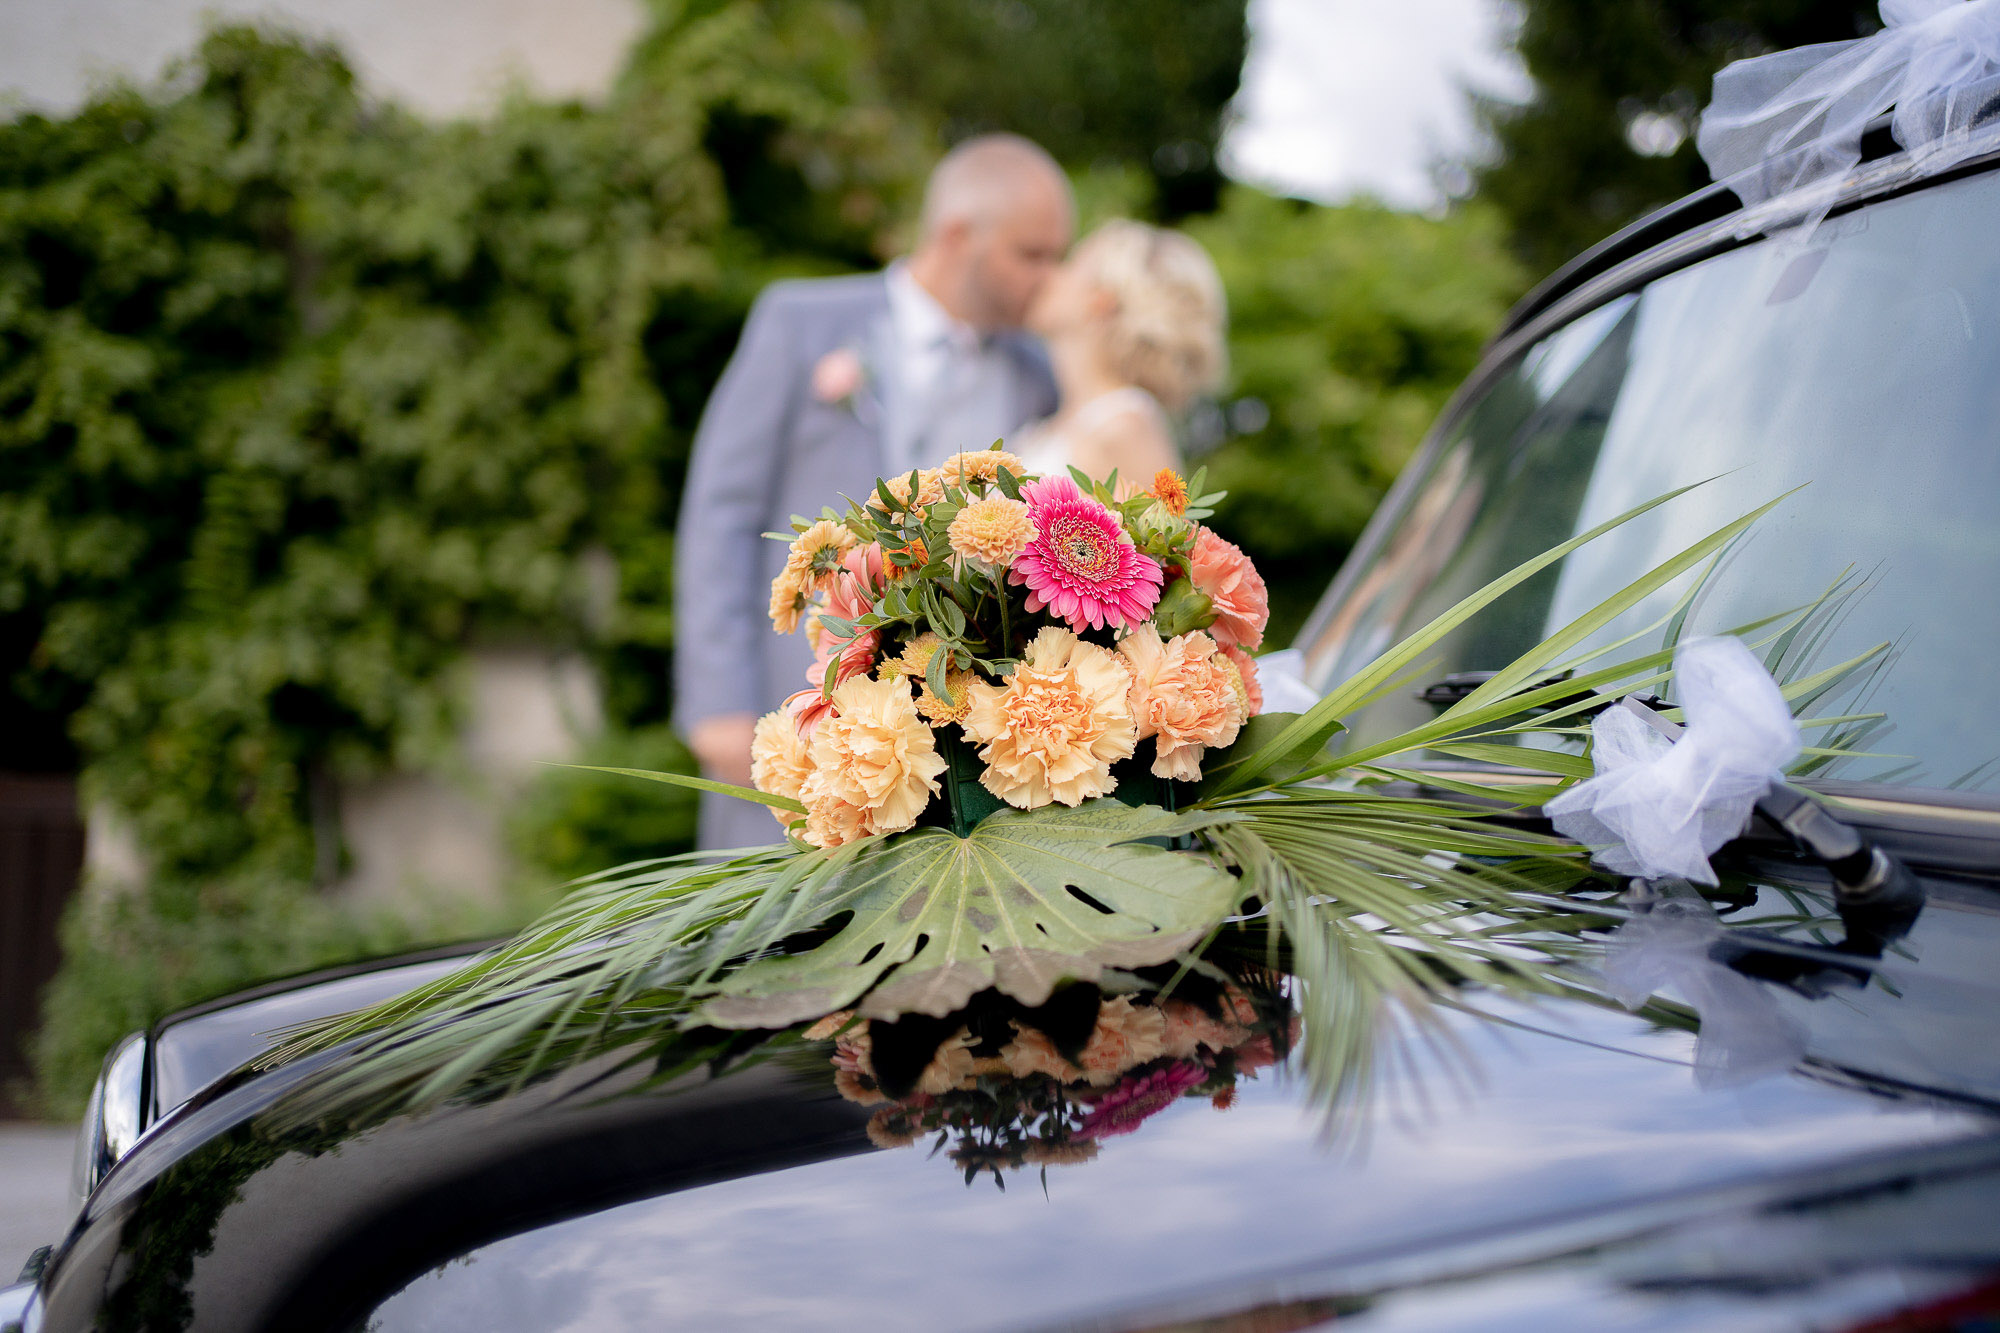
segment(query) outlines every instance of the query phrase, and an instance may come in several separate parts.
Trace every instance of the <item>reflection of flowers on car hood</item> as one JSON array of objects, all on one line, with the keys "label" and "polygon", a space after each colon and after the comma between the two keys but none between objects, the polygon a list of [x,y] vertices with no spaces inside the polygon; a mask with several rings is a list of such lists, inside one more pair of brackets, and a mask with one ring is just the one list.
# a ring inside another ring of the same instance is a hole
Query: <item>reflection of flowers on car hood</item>
[{"label": "reflection of flowers on car hood", "polygon": [[1037,1010],[1008,1005],[991,991],[943,1023],[950,1033],[940,1041],[897,1023],[859,1022],[851,1012],[837,1013],[805,1030],[807,1039],[834,1038],[835,1088],[849,1101],[876,1108],[866,1128],[871,1142],[882,1149],[909,1146],[932,1134],[967,1178],[1028,1166],[1068,1165],[1093,1159],[1100,1140],[1128,1134],[1185,1097],[1202,1096],[1220,1111],[1232,1105],[1237,1080],[1275,1062],[1296,1038],[1296,1020],[1276,986],[1208,985],[1200,1001],[1143,994],[1103,997],[1083,986]]}]

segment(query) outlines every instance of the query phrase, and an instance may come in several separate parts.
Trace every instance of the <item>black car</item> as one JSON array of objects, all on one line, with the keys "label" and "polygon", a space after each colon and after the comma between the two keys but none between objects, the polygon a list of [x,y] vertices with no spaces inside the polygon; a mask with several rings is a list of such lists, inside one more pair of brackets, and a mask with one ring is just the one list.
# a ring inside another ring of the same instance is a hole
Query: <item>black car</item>
[{"label": "black car", "polygon": [[[1805,674],[1888,640],[1893,654],[1818,710],[1805,775],[1842,831],[1908,876],[1894,903],[1869,903],[1786,831],[1762,819],[1718,858],[1722,888],[1676,902],[1699,944],[1674,956],[1700,1015],[1663,1003],[1634,1014],[1580,1001],[1479,1001],[1437,1032],[1384,1030],[1368,1095],[1331,1109],[1275,1068],[1209,1100],[1181,1095],[1084,1164],[987,1171],[961,1140],[948,1159],[881,1147],[867,1107],[841,1093],[829,1044],[802,1040],[662,1079],[613,1052],[515,1093],[344,1129],[299,1129],[272,1108],[340,1063],[337,1050],[262,1073],[245,1066],[271,1028],[418,984],[454,962],[438,955],[301,982],[177,1014],[110,1058],[80,1147],[77,1221],[0,1302],[0,1319],[35,1330],[787,1329],[1976,1329],[2000,1320],[2000,738],[1991,710],[2000,693],[2000,327],[2000,139],[1942,174],[1889,150],[1864,163],[1809,246],[1784,237],[1785,200],[1746,209],[1718,186],[1643,221],[1575,262],[1523,302],[1379,513],[1300,641],[1312,680],[1330,682],[1497,573],[1641,501],[1695,481],[1707,484],[1586,548],[1448,641],[1433,684],[1383,698],[1351,721],[1353,738],[1399,729],[1697,532],[1802,485],[1727,556],[1686,618],[1716,628],[1827,598],[1810,631],[1772,650]],[[1669,590],[1606,638],[1676,612]]]}]

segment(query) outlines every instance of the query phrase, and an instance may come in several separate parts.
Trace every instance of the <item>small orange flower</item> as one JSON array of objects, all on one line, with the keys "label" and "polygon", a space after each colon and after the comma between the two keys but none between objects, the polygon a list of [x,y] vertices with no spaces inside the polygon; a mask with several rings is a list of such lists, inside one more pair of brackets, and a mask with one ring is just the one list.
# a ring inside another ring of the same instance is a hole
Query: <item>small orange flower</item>
[{"label": "small orange flower", "polygon": [[1149,494],[1162,503],[1171,514],[1178,517],[1185,513],[1189,499],[1184,479],[1172,468],[1163,468],[1156,473]]},{"label": "small orange flower", "polygon": [[[894,580],[914,574],[928,562],[929,554],[922,539],[918,537],[911,540],[907,545],[889,550],[885,558],[885,568],[889,579]],[[905,556],[908,563],[900,563],[890,557]]]}]

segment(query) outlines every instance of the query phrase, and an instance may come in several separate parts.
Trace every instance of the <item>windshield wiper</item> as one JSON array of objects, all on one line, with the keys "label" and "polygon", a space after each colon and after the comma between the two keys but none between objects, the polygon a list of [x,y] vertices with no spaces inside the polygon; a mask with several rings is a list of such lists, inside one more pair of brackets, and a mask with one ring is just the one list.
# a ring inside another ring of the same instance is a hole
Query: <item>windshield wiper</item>
[{"label": "windshield wiper", "polygon": [[[1468,671],[1447,674],[1414,694],[1413,698],[1442,710],[1459,704],[1499,674],[1493,671]],[[1590,705],[1578,711],[1581,716],[1592,716],[1617,703],[1618,699],[1580,686],[1575,692],[1524,709],[1523,713],[1539,713],[1565,709],[1583,700],[1593,700]],[[1564,670],[1524,684],[1520,689],[1524,693],[1563,683],[1573,678],[1573,671]],[[1657,697],[1650,694],[1628,696],[1649,704],[1658,703]]]}]

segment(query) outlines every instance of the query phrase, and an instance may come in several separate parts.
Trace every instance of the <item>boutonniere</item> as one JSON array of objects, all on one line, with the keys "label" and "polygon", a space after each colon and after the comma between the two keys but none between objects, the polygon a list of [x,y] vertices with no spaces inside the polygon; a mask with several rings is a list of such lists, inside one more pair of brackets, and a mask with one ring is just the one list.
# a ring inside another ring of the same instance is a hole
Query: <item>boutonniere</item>
[{"label": "boutonniere", "polygon": [[811,377],[811,386],[814,397],[822,403],[842,408],[861,420],[864,392],[870,388],[871,378],[868,368],[859,351],[851,346],[843,346],[827,353],[815,364]]}]

